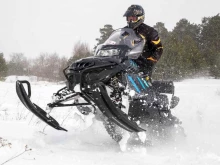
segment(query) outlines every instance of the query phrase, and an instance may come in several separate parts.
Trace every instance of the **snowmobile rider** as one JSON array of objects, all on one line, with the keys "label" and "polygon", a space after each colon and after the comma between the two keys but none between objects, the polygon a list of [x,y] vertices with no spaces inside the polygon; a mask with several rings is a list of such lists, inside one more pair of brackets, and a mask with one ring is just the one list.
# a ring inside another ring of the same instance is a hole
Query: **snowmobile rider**
[{"label": "snowmobile rider", "polygon": [[127,10],[124,15],[124,17],[126,17],[127,22],[127,26],[125,27],[131,28],[144,39],[146,40],[146,42],[142,55],[136,60],[134,60],[138,65],[143,75],[142,76],[147,80],[151,80],[152,73],[156,63],[157,63],[161,56],[163,52],[163,49],[161,41],[158,35],[158,33],[154,28],[147,25],[143,23],[145,18],[145,13],[143,8],[139,5],[131,5]]}]

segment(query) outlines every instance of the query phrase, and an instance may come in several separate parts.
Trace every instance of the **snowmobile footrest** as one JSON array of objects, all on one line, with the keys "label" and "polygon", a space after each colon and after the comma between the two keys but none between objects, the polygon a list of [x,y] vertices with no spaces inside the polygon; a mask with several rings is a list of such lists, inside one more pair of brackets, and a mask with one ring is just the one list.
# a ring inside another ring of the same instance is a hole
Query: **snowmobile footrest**
[{"label": "snowmobile footrest", "polygon": [[165,93],[174,94],[174,85],[172,81],[153,81],[152,84],[156,91],[156,92],[161,93]]},{"label": "snowmobile footrest", "polygon": [[180,97],[174,96],[171,98],[171,104],[170,108],[172,109],[176,107],[178,104],[180,99],[178,98]]},{"label": "snowmobile footrest", "polygon": [[[27,81],[18,81],[20,80],[16,81],[16,91],[19,98],[26,108],[30,110],[33,113],[39,118],[52,127],[58,130],[68,131],[66,129],[62,128],[56,120],[48,114],[45,111],[35,104],[31,102],[30,98],[31,96],[31,87],[29,82]],[[23,85],[24,84],[26,84],[28,89],[28,95]]]}]

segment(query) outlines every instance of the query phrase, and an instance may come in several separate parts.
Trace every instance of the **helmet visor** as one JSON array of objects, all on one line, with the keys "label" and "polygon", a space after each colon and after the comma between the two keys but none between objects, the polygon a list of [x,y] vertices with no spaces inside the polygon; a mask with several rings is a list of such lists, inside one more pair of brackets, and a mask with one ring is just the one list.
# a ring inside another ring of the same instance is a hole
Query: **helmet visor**
[{"label": "helmet visor", "polygon": [[127,19],[128,22],[137,22],[138,21],[138,17],[134,16],[128,16]]}]

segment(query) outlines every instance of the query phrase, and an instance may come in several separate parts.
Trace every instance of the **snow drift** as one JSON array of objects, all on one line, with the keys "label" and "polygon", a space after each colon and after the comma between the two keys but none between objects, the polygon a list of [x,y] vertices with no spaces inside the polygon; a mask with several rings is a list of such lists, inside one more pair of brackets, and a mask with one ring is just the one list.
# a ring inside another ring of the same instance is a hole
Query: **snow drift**
[{"label": "snow drift", "polygon": [[[171,112],[177,117],[182,120],[187,136],[185,140],[171,143],[157,145],[150,147],[126,145],[126,152],[122,152],[119,145],[114,142],[107,134],[101,122],[95,120],[92,115],[85,117],[78,113],[77,110],[67,108],[57,109],[52,112],[52,115],[58,119],[61,124],[67,128],[70,132],[59,132],[48,126],[32,115],[20,102],[17,97],[15,91],[15,84],[8,81],[0,83],[0,137],[5,139],[5,144],[12,144],[0,147],[0,164],[21,153],[25,150],[25,145],[33,150],[26,152],[20,156],[7,162],[7,164],[25,165],[26,164],[80,164],[108,164],[126,164],[130,165],[137,164],[183,164],[181,165],[190,164],[220,164],[220,152],[219,148],[220,144],[219,140],[220,136],[220,80],[208,79],[196,79],[194,80],[186,80],[182,82],[175,83],[176,89],[176,95],[180,97],[180,104]],[[44,82],[33,85],[33,90],[32,99],[36,101],[43,109],[45,104],[50,101],[52,93],[63,85],[45,84]]]}]

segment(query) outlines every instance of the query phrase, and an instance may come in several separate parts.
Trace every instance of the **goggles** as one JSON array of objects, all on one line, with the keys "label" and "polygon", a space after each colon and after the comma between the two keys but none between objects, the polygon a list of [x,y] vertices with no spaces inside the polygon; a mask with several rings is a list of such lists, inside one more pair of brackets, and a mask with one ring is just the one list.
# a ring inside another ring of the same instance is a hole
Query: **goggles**
[{"label": "goggles", "polygon": [[136,16],[129,16],[128,18],[127,16],[127,21],[130,22],[137,22],[138,21],[138,17]]}]

